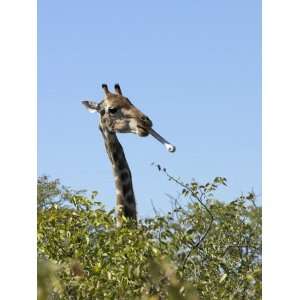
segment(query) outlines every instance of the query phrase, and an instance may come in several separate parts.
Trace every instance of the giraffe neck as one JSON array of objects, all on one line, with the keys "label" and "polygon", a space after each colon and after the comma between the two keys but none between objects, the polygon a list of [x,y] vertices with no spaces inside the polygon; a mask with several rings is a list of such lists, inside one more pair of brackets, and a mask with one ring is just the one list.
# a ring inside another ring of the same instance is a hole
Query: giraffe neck
[{"label": "giraffe neck", "polygon": [[110,160],[112,164],[113,173],[115,182],[116,196],[116,210],[117,226],[120,226],[122,223],[122,216],[135,220],[137,219],[136,204],[133,188],[131,172],[129,167],[122,147],[118,139],[116,134],[111,132],[100,126],[101,131],[105,142],[105,146]]}]

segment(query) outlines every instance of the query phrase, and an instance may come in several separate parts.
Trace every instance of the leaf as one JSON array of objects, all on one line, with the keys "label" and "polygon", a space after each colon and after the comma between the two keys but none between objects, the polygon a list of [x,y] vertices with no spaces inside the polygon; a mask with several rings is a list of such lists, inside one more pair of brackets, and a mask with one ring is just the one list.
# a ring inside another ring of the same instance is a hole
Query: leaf
[{"label": "leaf", "polygon": [[220,279],[219,282],[219,283],[223,283],[221,282],[225,281],[226,277],[227,279],[227,275],[225,272]]}]

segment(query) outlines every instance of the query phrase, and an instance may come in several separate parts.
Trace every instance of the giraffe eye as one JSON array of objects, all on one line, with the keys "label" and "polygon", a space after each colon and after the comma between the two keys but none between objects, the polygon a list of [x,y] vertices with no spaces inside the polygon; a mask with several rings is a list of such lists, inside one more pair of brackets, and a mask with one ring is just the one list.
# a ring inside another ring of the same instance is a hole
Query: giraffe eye
[{"label": "giraffe eye", "polygon": [[118,108],[109,108],[108,111],[110,114],[115,114],[118,110]]}]

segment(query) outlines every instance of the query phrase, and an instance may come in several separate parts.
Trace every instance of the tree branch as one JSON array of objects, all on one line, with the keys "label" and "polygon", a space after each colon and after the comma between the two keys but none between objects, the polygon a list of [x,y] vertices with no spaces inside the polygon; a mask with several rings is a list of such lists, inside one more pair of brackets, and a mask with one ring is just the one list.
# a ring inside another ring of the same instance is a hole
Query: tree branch
[{"label": "tree branch", "polygon": [[173,176],[169,174],[165,168],[161,168],[158,164],[157,166],[159,170],[159,171],[163,171],[165,173],[169,180],[174,182],[190,192],[191,196],[199,202],[202,207],[204,207],[210,218],[210,222],[205,231],[203,235],[199,239],[199,241],[195,244],[193,246],[190,250],[186,255],[183,261],[183,265],[182,266],[183,270],[184,270],[186,263],[188,259],[191,255],[194,250],[200,246],[203,241],[204,241],[212,227],[212,225],[214,221],[214,217],[213,215],[207,206],[203,201],[205,194],[201,189],[200,192],[200,196],[186,184],[185,184]]}]

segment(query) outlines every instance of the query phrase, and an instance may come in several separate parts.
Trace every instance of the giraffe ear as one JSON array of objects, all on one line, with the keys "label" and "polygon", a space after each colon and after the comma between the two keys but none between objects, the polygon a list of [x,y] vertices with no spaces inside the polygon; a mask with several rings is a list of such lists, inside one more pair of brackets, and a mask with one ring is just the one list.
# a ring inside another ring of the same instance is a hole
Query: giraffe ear
[{"label": "giraffe ear", "polygon": [[89,112],[93,113],[98,111],[99,109],[99,104],[95,102],[91,101],[81,101],[81,102]]}]

